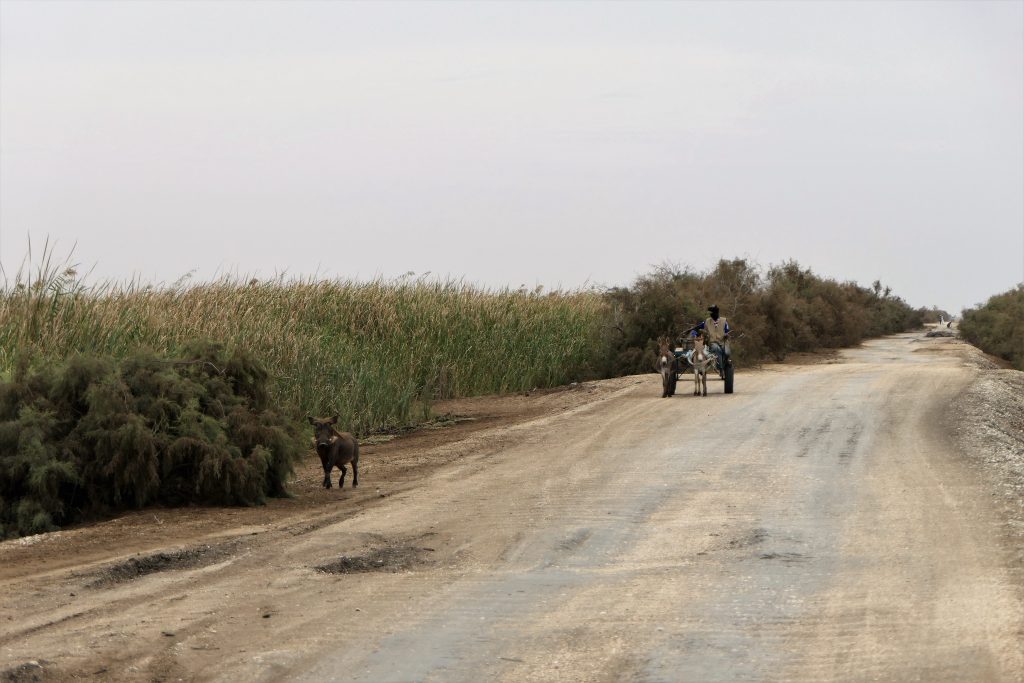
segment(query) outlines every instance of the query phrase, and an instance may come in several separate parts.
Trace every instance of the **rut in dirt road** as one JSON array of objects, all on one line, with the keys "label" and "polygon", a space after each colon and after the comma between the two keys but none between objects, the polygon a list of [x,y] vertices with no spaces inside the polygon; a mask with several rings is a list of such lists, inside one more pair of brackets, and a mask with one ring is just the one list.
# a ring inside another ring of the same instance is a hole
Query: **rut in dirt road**
[{"label": "rut in dirt road", "polygon": [[[461,445],[472,454],[424,474],[424,482],[343,520],[297,536],[279,536],[221,564],[151,576],[109,589],[92,613],[3,642],[9,661],[20,662],[47,648],[61,673],[104,669],[110,679],[365,681],[375,683],[425,681],[1019,681],[1024,679],[1021,573],[999,534],[989,486],[945,437],[943,410],[972,378],[957,354],[918,353],[907,335],[870,342],[834,363],[743,372],[731,397],[713,382],[707,398],[659,399],[656,376],[569,411],[478,434]],[[130,632],[115,649],[100,634]]]}]

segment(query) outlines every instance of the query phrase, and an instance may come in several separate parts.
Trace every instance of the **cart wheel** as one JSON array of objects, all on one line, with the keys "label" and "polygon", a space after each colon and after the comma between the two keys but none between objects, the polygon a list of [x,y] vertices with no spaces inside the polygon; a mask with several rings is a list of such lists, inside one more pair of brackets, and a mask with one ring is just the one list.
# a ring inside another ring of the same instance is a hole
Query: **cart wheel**
[{"label": "cart wheel", "polygon": [[724,388],[724,394],[733,394],[734,367],[730,361],[725,367]]}]

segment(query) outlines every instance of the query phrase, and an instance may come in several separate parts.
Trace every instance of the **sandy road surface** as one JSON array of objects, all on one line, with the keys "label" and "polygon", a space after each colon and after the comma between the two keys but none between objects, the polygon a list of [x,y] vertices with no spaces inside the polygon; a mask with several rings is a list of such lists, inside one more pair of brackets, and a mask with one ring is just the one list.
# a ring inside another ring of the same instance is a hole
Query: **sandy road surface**
[{"label": "sandy road surface", "polygon": [[[165,561],[188,567],[134,578],[109,570],[118,548],[77,561],[41,554],[37,569],[0,573],[0,669],[13,679],[404,681],[1024,681],[1024,613],[1020,561],[987,481],[949,438],[948,411],[974,375],[951,345],[925,349],[903,336],[874,341],[827,364],[771,367],[737,376],[737,394],[725,397],[718,382],[703,400],[686,394],[661,401],[656,377],[616,382],[589,400],[526,421],[473,431],[455,445],[435,446],[416,457],[446,465],[420,468],[385,498],[373,498],[371,476],[331,514],[320,507],[276,523],[229,527]],[[24,548],[2,544],[0,561],[16,562]]]}]

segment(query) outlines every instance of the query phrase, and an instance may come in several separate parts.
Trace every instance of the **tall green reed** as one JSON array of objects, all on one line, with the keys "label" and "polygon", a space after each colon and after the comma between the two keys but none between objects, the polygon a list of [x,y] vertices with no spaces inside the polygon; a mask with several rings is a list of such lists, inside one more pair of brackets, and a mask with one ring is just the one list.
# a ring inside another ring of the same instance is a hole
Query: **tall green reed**
[{"label": "tall green reed", "polygon": [[607,305],[597,291],[553,292],[484,289],[457,281],[378,280],[365,282],[301,279],[264,281],[227,277],[207,283],[155,286],[134,282],[84,282],[68,259],[57,259],[48,244],[34,269],[27,263],[0,288],[0,372],[9,371],[21,356],[41,360],[82,352],[124,357],[141,348],[169,354],[198,339],[209,339],[254,353],[272,372],[274,400],[297,418],[305,413],[338,414],[346,427],[360,433],[410,425],[426,417],[433,399],[547,387],[595,375],[606,350]]}]

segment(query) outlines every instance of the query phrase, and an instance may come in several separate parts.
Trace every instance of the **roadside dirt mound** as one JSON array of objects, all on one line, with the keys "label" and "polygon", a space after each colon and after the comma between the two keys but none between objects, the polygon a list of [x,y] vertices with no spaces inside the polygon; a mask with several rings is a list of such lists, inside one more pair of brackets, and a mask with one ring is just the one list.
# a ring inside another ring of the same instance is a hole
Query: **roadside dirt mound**
[{"label": "roadside dirt mound", "polygon": [[972,457],[1000,472],[1006,497],[1015,497],[1024,507],[1024,372],[1000,368],[973,347],[968,347],[978,372],[962,399],[954,402],[947,417],[959,439],[963,441]]},{"label": "roadside dirt mound", "polygon": [[163,571],[195,568],[213,564],[230,556],[238,546],[238,542],[230,542],[217,545],[204,545],[168,552],[162,552],[131,558],[98,571],[93,574],[96,578],[86,585],[90,588],[104,588],[134,580],[143,576]]},{"label": "roadside dirt mound", "polygon": [[404,545],[397,544],[373,549],[362,555],[342,556],[331,562],[317,566],[316,570],[322,573],[333,574],[347,574],[367,572],[392,572],[407,571],[419,565],[428,564],[427,555],[434,552],[435,548]]},{"label": "roadside dirt mound", "polygon": [[974,347],[964,343],[961,347],[969,365],[977,368],[977,374],[962,397],[952,402],[946,414],[946,422],[956,437],[962,451],[986,473],[992,481],[996,503],[1003,511],[1005,520],[1005,532],[1012,540],[1009,547],[1016,548],[1015,565],[1024,574],[1024,372],[1005,368]]}]

